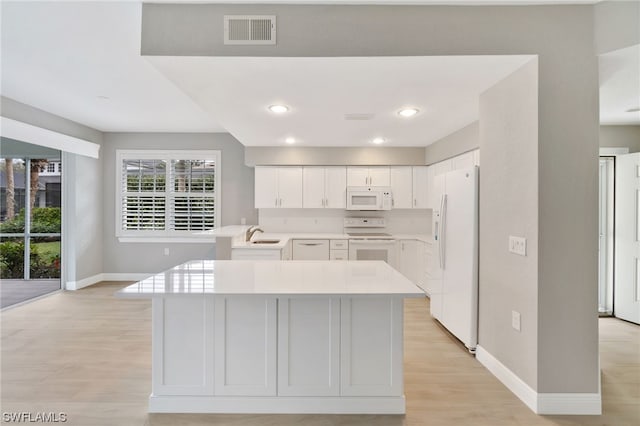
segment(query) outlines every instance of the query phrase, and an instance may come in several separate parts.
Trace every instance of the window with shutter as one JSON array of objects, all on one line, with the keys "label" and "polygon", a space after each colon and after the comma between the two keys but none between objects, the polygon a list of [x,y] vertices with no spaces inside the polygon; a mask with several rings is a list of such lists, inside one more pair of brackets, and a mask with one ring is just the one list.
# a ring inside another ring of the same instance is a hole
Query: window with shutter
[{"label": "window with shutter", "polygon": [[117,207],[117,237],[157,237],[188,236],[200,231],[212,230],[218,226],[219,200],[220,151],[159,151],[117,150],[118,190],[116,203]]}]

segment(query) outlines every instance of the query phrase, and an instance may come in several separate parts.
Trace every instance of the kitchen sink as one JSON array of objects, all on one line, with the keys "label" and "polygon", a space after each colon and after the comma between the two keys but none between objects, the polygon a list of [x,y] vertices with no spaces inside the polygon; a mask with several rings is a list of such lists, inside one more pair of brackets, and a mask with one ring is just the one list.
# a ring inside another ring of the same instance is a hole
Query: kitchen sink
[{"label": "kitchen sink", "polygon": [[253,244],[276,244],[280,242],[280,240],[276,239],[262,239],[264,240],[258,240],[250,242]]}]

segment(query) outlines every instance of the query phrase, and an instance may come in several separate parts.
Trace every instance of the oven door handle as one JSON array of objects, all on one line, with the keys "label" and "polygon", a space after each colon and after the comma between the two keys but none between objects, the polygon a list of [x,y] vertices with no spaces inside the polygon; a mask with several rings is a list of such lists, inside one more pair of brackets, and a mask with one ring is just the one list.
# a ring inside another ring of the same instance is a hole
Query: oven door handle
[{"label": "oven door handle", "polygon": [[361,245],[382,244],[395,244],[395,240],[383,240],[361,239],[349,239],[349,244]]}]

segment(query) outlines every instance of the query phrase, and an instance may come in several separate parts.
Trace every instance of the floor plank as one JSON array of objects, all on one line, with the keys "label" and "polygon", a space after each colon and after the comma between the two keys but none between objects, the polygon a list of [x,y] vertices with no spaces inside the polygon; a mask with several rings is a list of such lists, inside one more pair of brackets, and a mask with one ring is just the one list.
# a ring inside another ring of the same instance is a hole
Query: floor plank
[{"label": "floor plank", "polygon": [[151,387],[151,303],[147,300],[116,300],[112,294],[126,283],[102,283],[74,292],[62,292],[1,313],[1,394],[2,412],[65,412],[69,418],[66,424],[87,426],[116,425],[181,425],[278,426],[297,425],[314,426],[371,425],[375,426],[502,425],[530,426],[547,425],[594,425],[637,426],[640,422],[640,327],[612,318],[600,318],[600,339],[604,414],[600,416],[536,416],[483,367],[454,339],[428,316],[428,299],[406,300],[405,305],[405,389],[408,413],[403,416],[318,415],[222,415],[200,414],[147,414],[147,400]]}]

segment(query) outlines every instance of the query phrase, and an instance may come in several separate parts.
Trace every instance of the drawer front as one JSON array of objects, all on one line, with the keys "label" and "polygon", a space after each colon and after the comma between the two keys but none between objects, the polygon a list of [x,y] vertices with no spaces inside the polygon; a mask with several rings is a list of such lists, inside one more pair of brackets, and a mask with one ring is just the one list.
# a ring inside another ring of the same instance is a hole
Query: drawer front
[{"label": "drawer front", "polygon": [[343,250],[348,250],[348,240],[330,240],[330,246],[331,250],[340,250],[345,249]]},{"label": "drawer front", "polygon": [[348,250],[331,250],[330,253],[330,260],[348,260],[349,256],[349,254]]}]

